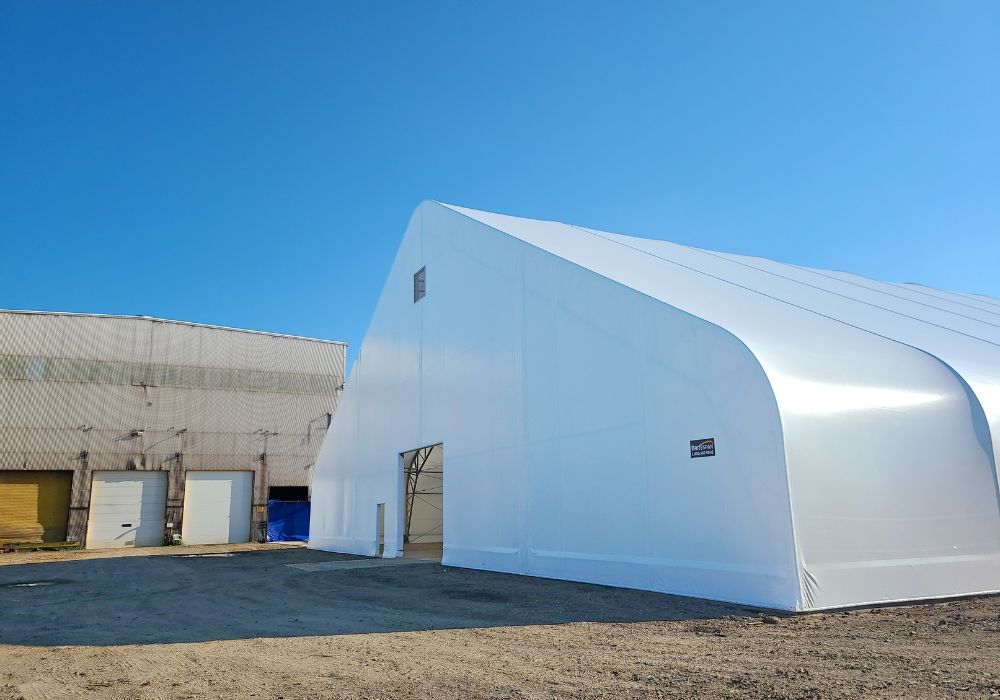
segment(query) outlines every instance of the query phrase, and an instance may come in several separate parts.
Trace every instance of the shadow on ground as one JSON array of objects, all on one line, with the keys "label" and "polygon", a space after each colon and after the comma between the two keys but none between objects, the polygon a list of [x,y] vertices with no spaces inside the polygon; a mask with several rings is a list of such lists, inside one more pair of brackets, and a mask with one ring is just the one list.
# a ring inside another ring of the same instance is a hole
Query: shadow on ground
[{"label": "shadow on ground", "polygon": [[661,594],[447,567],[431,562],[372,560],[301,549],[223,554],[132,557],[0,566],[0,643],[26,645],[106,645],[192,642],[263,637],[287,637],[582,622],[621,622],[715,618],[753,613],[747,608]]}]

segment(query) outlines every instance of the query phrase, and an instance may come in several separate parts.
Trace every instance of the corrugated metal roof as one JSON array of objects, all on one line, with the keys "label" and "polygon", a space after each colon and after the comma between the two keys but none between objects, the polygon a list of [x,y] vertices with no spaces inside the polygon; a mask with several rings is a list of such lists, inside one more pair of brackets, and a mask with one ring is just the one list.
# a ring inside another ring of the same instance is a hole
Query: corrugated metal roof
[{"label": "corrugated metal roof", "polygon": [[220,330],[256,334],[316,342],[336,344],[347,346],[347,342],[265,331],[238,328],[204,323],[174,320],[142,315],[132,315],[74,312],[6,309],[0,309],[0,313],[38,315],[124,319],[129,319],[165,323]]}]

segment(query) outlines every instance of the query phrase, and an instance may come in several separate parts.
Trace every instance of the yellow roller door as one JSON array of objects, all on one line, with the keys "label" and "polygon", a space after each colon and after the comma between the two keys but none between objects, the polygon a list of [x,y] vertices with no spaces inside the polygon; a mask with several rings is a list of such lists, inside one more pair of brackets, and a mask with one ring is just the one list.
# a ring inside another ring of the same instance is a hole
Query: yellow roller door
[{"label": "yellow roller door", "polygon": [[66,541],[72,471],[0,471],[0,540],[38,542],[36,541],[57,542]]}]

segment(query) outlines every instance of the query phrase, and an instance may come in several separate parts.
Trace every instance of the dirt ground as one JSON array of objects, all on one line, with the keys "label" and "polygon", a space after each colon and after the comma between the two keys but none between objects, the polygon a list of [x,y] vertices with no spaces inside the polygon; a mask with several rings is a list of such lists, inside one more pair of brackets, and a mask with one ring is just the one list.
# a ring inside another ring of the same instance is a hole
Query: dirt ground
[{"label": "dirt ground", "polygon": [[1000,598],[989,597],[932,604],[773,618],[745,608],[657,594],[441,567],[437,563],[372,561],[280,546],[250,546],[218,548],[168,548],[128,553],[132,556],[86,553],[0,555],[0,699],[71,698],[383,698],[801,698],[1000,697]]}]

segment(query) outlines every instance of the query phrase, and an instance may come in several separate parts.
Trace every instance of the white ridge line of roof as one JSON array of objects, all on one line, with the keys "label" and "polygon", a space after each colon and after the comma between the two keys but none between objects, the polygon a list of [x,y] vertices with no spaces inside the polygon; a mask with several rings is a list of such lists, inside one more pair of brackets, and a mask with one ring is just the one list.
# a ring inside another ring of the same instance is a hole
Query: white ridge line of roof
[{"label": "white ridge line of roof", "polygon": [[[882,334],[778,297],[658,255],[627,244],[623,242],[607,238],[596,230],[587,229],[571,224],[547,220],[534,220],[546,223],[554,223],[569,228],[573,228],[610,243],[621,246],[715,280],[803,311],[855,329],[864,333],[930,354],[929,352]],[[725,329],[724,325],[691,311],[686,310],[662,298],[636,288],[622,281],[609,276],[541,246],[521,238],[492,224],[474,217],[462,211],[460,207],[448,205],[438,202],[454,211],[458,214],[500,233],[517,239],[528,245],[609,280],[657,301],[703,319]],[[625,238],[637,238],[623,234],[609,234],[619,235]],[[644,239],[648,240],[663,240],[661,239]]]},{"label": "white ridge line of roof", "polygon": [[[575,229],[614,244],[620,245],[634,251],[666,262],[730,285],[816,315],[827,319],[885,339],[905,345],[909,344],[878,332],[830,315],[809,307],[800,305],[788,300],[713,274],[629,244],[622,241],[612,239],[607,237],[609,235],[629,239],[656,241],[664,242],[734,263],[799,284],[809,287],[858,303],[935,327],[945,331],[996,347],[1000,347],[999,343],[958,330],[900,312],[892,310],[870,302],[865,302],[850,296],[811,285],[805,282],[800,282],[776,273],[769,272],[744,263],[727,258],[727,254],[700,248],[675,243],[661,239],[640,237],[601,231],[580,226],[552,220],[535,220],[549,224],[555,224]],[[437,202],[472,220],[509,235],[513,234],[467,214],[461,210],[466,208]],[[994,325],[987,322],[970,318],[986,325]],[[771,260],[769,261],[781,265],[787,264]],[[514,218],[522,218],[509,215],[499,215]],[[564,257],[550,251],[549,252],[558,257]],[[670,303],[662,299],[658,299],[665,303]],[[952,314],[962,318],[960,314]],[[795,265],[789,265],[793,267],[800,267]],[[625,286],[629,285],[619,281]]]},{"label": "white ridge line of roof", "polygon": [[204,323],[161,318],[143,315],[76,312],[50,311],[18,309],[0,309],[0,314],[39,315],[136,320],[174,324],[202,328],[261,335],[329,344],[340,345],[347,347],[348,342],[266,331],[247,329]]},{"label": "white ridge line of roof", "polygon": [[[912,291],[928,296],[935,299],[942,299],[956,303],[962,303],[949,298],[927,293],[925,290],[929,290],[943,294],[961,297],[969,301],[978,301],[995,307],[1000,305],[1000,299],[981,294],[963,292],[935,287],[930,285],[919,282],[902,282],[890,284],[907,288]],[[981,307],[971,307],[969,308],[981,309]],[[1000,312],[987,311],[991,313],[1000,313]]]},{"label": "white ridge line of roof", "polygon": [[[957,333],[995,344],[995,341],[952,328],[871,302],[787,276],[775,271],[765,269],[744,261],[735,259],[726,254],[703,249],[691,249],[715,258],[769,275],[825,293],[840,297],[854,302]],[[794,269],[872,292],[929,308],[954,316],[985,325],[1000,328],[1000,324],[966,315],[919,301],[913,300],[848,280],[830,276],[825,269],[811,268],[760,258],[777,265]],[[871,282],[880,283],[879,281],[850,273],[845,273]],[[983,313],[998,315],[993,312],[983,310]],[[963,304],[958,304],[967,308],[976,308]],[[937,298],[941,301],[948,302],[945,298]]]},{"label": "white ridge line of roof", "polygon": [[[787,263],[759,256],[723,252],[689,246],[681,246],[730,262],[742,265],[798,283],[813,287],[813,285],[756,266],[743,260],[762,260],[777,265],[794,269],[879,294],[892,297],[908,303],[916,304],[979,323],[1000,328],[1000,322],[995,323],[903,296],[834,275],[848,275],[863,281],[887,286],[898,289],[908,288],[916,286],[930,288],[918,283],[897,283],[863,276],[850,271],[811,267],[795,263]],[[938,302],[949,303],[986,314],[1000,316],[1000,311],[994,311],[942,296],[931,295],[916,289],[907,289]],[[964,293],[945,290],[935,290],[946,294],[967,297]],[[862,303],[868,303],[876,307],[891,311],[885,307],[869,302],[863,302],[853,297],[841,295]],[[834,294],[841,294],[821,287],[814,288]],[[649,239],[680,245],[661,239]]]},{"label": "white ridge line of roof", "polygon": [[[1000,312],[997,312],[945,297],[928,294],[912,287],[925,285],[917,283],[904,283],[888,282],[866,277],[847,271],[835,271],[796,265],[791,265],[792,267],[836,281],[848,284],[913,303],[977,322],[992,326],[1000,327],[1000,323],[995,323],[939,307],[931,304],[897,295],[887,291],[870,287],[845,279],[834,277],[827,273],[836,273],[849,275],[867,281],[886,285],[898,289],[904,289],[938,302],[949,303],[986,314],[1000,317]],[[950,293],[961,296],[961,293],[944,290],[937,290],[946,293]]]},{"label": "white ridge line of roof", "polygon": [[[794,263],[783,262],[767,257],[713,250],[679,243],[661,238],[605,231],[551,219],[535,219],[496,212],[489,212],[447,203],[436,200],[430,200],[436,203],[451,209],[483,224],[487,223],[465,214],[462,210],[470,211],[550,224],[555,224],[575,228],[592,234],[605,234],[643,241],[662,242],[695,251],[704,253],[740,264],[765,272],[765,270],[733,260],[727,256],[748,257],[756,257],[775,264],[787,266],[829,278],[828,273],[838,273],[847,274],[867,281],[900,287],[921,287],[943,293],[965,297],[969,301],[978,301],[1000,306],[1000,299],[976,293],[968,293],[938,288],[920,282],[895,282],[865,277],[849,270],[840,270],[824,268],[815,268]],[[910,290],[936,300],[948,302],[986,313],[997,313],[990,310],[927,293],[920,290],[912,289]],[[951,314],[989,325],[996,325],[986,321],[968,316],[903,297],[896,297],[902,300],[927,306]],[[880,293],[895,297],[893,294],[861,285],[857,283],[837,278],[830,278]],[[639,252],[651,254],[647,251],[635,248]],[[489,224],[485,224],[493,228],[497,228]]]},{"label": "white ridge line of roof", "polygon": [[[572,224],[563,224],[589,234],[606,241],[619,245],[691,271],[779,302],[888,340],[912,347],[932,355],[928,350],[923,349],[892,337],[822,312],[812,308],[798,304],[783,298],[725,278],[625,243],[608,238],[599,231],[580,227]],[[954,329],[888,309],[841,294],[816,287],[816,289],[850,300],[918,321],[967,338],[1000,348],[998,343]],[[747,265],[745,266],[762,272],[766,271]],[[787,279],[775,273],[767,273]],[[808,283],[799,283],[812,288]],[[630,238],[626,234],[623,238]],[[705,252],[701,249],[693,249]],[[721,257],[717,254],[713,257]]]}]

